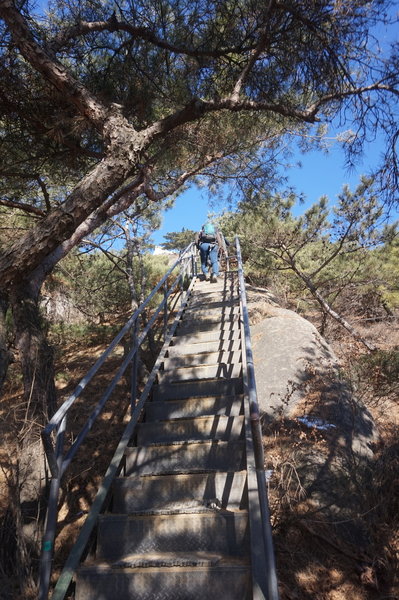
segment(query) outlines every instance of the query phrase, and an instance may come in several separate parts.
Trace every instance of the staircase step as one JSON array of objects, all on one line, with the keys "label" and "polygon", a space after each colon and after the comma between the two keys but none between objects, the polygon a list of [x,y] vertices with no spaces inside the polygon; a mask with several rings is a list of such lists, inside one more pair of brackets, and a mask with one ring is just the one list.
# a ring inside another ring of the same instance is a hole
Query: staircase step
[{"label": "staircase step", "polygon": [[187,306],[186,310],[193,310],[209,308],[211,310],[214,308],[232,305],[239,305],[240,298],[236,289],[227,292],[207,293],[199,293],[193,292],[188,300]]},{"label": "staircase step", "polygon": [[169,567],[167,568],[215,566],[222,561],[243,564],[242,557],[236,558],[225,556],[219,552],[190,551],[192,552],[154,552],[142,554],[136,553],[126,556],[116,561],[94,561],[94,565],[103,566],[108,565],[116,569],[136,568]]},{"label": "staircase step", "polygon": [[234,314],[233,316],[224,318],[221,317],[214,320],[210,319],[202,321],[193,319],[186,322],[185,320],[181,321],[176,330],[176,335],[179,335],[198,332],[201,333],[212,331],[228,331],[237,328],[236,326],[240,324],[240,314]]},{"label": "staircase step", "polygon": [[244,556],[248,550],[249,532],[247,511],[231,512],[222,510],[212,512],[192,514],[175,514],[140,516],[134,516],[110,514],[100,515],[98,522],[96,556],[98,560],[115,561],[134,553],[140,554],[158,552],[177,552],[181,553],[200,551],[221,553],[228,556]]},{"label": "staircase step", "polygon": [[206,397],[215,396],[235,395],[243,393],[243,385],[241,377],[233,379],[217,379],[191,382],[169,383],[161,383],[153,386],[153,392],[152,397],[154,401],[161,400],[175,400],[187,398],[206,396]]},{"label": "staircase step", "polygon": [[218,281],[215,283],[211,283],[208,279],[208,281],[204,280],[202,272],[195,282],[195,289],[207,288],[211,287],[212,288],[216,288],[220,286],[227,286],[233,284],[237,284],[237,277],[226,276],[226,272],[220,272],[218,276]]},{"label": "staircase step", "polygon": [[199,322],[208,321],[219,321],[230,318],[240,313],[240,307],[237,303],[231,304],[220,302],[217,308],[212,308],[206,304],[202,304],[201,307],[192,307],[188,304],[188,308],[184,311],[183,318],[184,322],[191,321]]},{"label": "staircase step", "polygon": [[142,446],[162,442],[215,439],[224,441],[240,439],[244,436],[244,416],[233,417],[213,415],[193,418],[164,421],[145,422],[138,425],[137,440],[138,446]]},{"label": "staircase step", "polygon": [[197,290],[194,286],[188,298],[188,304],[192,306],[197,303],[198,308],[217,308],[220,303],[226,304],[230,303],[238,306],[240,303],[240,295],[238,285],[236,284],[222,291],[214,291],[213,287],[206,290]]},{"label": "staircase step", "polygon": [[194,289],[197,292],[214,293],[228,290],[237,288],[237,280],[226,279],[219,276],[217,282],[213,283],[209,281],[196,281]]},{"label": "staircase step", "polygon": [[221,352],[211,352],[203,353],[199,356],[195,355],[179,355],[166,358],[163,363],[163,367],[164,371],[168,371],[170,369],[175,369],[183,367],[209,365],[221,363],[237,363],[241,362],[241,352],[219,351]]},{"label": "staircase step", "polygon": [[175,335],[172,339],[173,346],[181,344],[188,344],[218,341],[223,341],[225,345],[228,341],[240,339],[241,333],[240,323],[235,321],[230,329],[221,329],[210,331],[184,332],[178,328]]},{"label": "staircase step", "polygon": [[183,316],[183,319],[179,322],[178,329],[187,329],[191,331],[193,329],[200,331],[208,330],[212,327],[220,326],[218,327],[222,329],[228,328],[228,325],[232,325],[236,321],[240,322],[240,310],[235,311],[222,314],[221,312],[217,313],[210,313],[206,315],[197,316],[192,312],[189,313]]},{"label": "staircase step", "polygon": [[240,336],[238,332],[236,339],[225,340],[221,339],[217,339],[212,341],[208,341],[191,343],[184,342],[184,337],[180,338],[174,338],[175,344],[175,345],[169,347],[168,352],[168,357],[197,354],[228,351],[229,352],[234,352],[240,350],[241,346]]},{"label": "staircase step", "polygon": [[196,299],[190,300],[184,313],[186,315],[187,313],[198,314],[199,316],[203,314],[209,314],[218,313],[220,314],[221,310],[226,310],[239,307],[239,296],[236,296],[227,300],[222,300],[219,298],[211,302],[207,301],[204,299]]},{"label": "staircase step", "polygon": [[217,285],[211,283],[203,279],[203,274],[201,273],[196,279],[194,283],[194,290],[202,289],[204,288],[205,290],[209,289],[211,290],[222,284],[226,287],[233,285],[238,286],[238,277],[226,277],[224,273],[219,274],[219,280]]},{"label": "staircase step", "polygon": [[146,422],[152,421],[209,415],[220,415],[237,416],[243,413],[242,396],[227,396],[220,398],[213,398],[215,397],[203,398],[185,399],[175,401],[171,400],[155,402],[149,402],[146,407]]},{"label": "staircase step", "polygon": [[194,443],[188,442],[155,446],[131,447],[127,448],[125,453],[126,467],[126,476],[137,475],[157,475],[176,474],[197,473],[211,471],[242,471],[246,465],[244,441],[239,441],[209,441]]},{"label": "staircase step", "polygon": [[252,598],[250,568],[243,560],[227,560],[222,557],[216,566],[172,568],[168,567],[158,567],[116,569],[106,565],[83,567],[79,572],[76,591],[75,600],[130,600],[134,599],[147,600],[204,600],[208,598],[217,598],[221,600],[248,600]]},{"label": "staircase step", "polygon": [[208,379],[230,379],[239,377],[242,372],[242,363],[228,363],[222,362],[218,364],[208,364],[196,366],[190,366],[174,369],[170,369],[163,371],[159,371],[157,377],[159,382],[171,382],[188,381]]},{"label": "staircase step", "polygon": [[113,511],[117,513],[132,513],[136,511],[167,510],[174,510],[179,509],[187,512],[190,508],[213,507],[234,510],[245,508],[247,504],[246,489],[246,471],[226,472],[187,474],[118,478],[114,481]]},{"label": "staircase step", "polygon": [[240,297],[237,272],[221,272],[215,284],[196,278],[191,294],[158,376],[158,384],[153,385],[151,397],[145,408],[145,420],[139,424],[132,439],[137,445],[126,449],[122,476],[114,480],[110,509],[114,512],[99,515],[96,536],[96,555],[77,571],[75,600],[203,600],[209,598],[225,600],[253,600],[250,558],[250,542],[242,365]]}]

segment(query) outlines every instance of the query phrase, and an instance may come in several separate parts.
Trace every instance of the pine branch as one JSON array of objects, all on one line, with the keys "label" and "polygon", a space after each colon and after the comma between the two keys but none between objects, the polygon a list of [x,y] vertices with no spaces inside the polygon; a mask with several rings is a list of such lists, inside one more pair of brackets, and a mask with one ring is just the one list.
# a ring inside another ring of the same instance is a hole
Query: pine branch
[{"label": "pine branch", "polygon": [[46,212],[34,206],[27,204],[6,199],[0,197],[0,205],[21,210],[26,213],[32,214],[37,217],[46,217]]}]

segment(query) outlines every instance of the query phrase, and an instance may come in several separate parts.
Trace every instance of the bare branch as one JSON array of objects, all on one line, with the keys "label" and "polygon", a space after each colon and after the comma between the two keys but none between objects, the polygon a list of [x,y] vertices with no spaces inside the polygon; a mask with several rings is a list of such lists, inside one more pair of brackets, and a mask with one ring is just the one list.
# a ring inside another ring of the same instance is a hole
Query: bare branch
[{"label": "bare branch", "polygon": [[107,117],[107,107],[90,93],[87,88],[75,79],[60,62],[50,58],[35,40],[24,18],[16,8],[12,0],[2,0],[0,7],[0,16],[4,19],[12,34],[15,42],[24,58],[51,83],[57,88],[59,92],[87,118],[98,127],[102,128]]},{"label": "bare branch", "polygon": [[202,162],[196,167],[183,173],[176,179],[173,182],[169,187],[159,192],[155,192],[153,188],[148,184],[144,184],[144,191],[146,195],[151,201],[156,202],[166,198],[175,192],[189,179],[200,173],[205,168],[212,164],[216,161],[223,157],[223,153],[217,153],[216,155],[206,156]]},{"label": "bare branch", "polygon": [[360,96],[368,92],[379,91],[389,92],[399,97],[399,90],[395,86],[384,83],[388,78],[385,78],[368,86],[351,87],[351,88],[323,96],[315,102],[305,111],[309,117],[315,116],[321,107],[335,100],[340,100],[352,96]]},{"label": "bare branch", "polygon": [[186,46],[181,46],[173,44],[161,38],[147,27],[140,26],[138,27],[128,23],[119,21],[114,14],[107,21],[97,21],[90,22],[81,20],[79,23],[60,32],[49,46],[52,52],[56,52],[60,50],[75,38],[95,32],[109,31],[110,32],[123,31],[129,34],[134,38],[149,42],[155,46],[169,51],[175,54],[185,55],[198,58],[202,57],[217,58],[224,57],[241,52],[246,52],[254,49],[257,44],[251,44],[245,45],[241,43],[234,46],[217,49],[212,49],[202,50],[198,48],[190,48]]},{"label": "bare branch", "polygon": [[102,252],[114,266],[117,270],[119,270],[125,277],[126,275],[126,270],[120,267],[120,260],[113,254],[107,250],[100,244],[98,244],[92,240],[84,240],[83,238],[82,242],[95,248],[96,248]]},{"label": "bare branch", "polygon": [[[265,49],[269,41],[269,28],[265,26],[258,43],[256,48],[252,50],[250,58],[248,62],[240,74],[236,82],[231,95],[231,101],[238,101],[242,86],[247,76],[252,69],[260,55]],[[266,22],[271,9],[273,4],[274,4],[274,0],[270,0],[266,12],[264,20]]]},{"label": "bare branch", "polygon": [[313,281],[312,278],[307,275],[299,268],[295,259],[291,257],[284,244],[279,245],[280,253],[267,246],[263,248],[274,257],[282,261],[299,277],[316,300],[325,312],[328,314],[342,326],[356,339],[360,341],[369,351],[374,351],[376,347],[359,334],[359,333],[350,323],[334,310],[322,295]]},{"label": "bare branch", "polygon": [[47,187],[44,182],[41,178],[42,177],[38,176],[37,179],[38,182],[43,194],[47,211],[48,213],[51,209],[50,197],[48,192]]},{"label": "bare branch", "polygon": [[243,100],[235,100],[229,97],[213,101],[208,101],[201,99],[194,99],[182,109],[150,125],[144,132],[151,138],[163,135],[179,126],[196,120],[208,113],[224,110],[228,110],[232,112],[246,111],[259,112],[270,112],[302,122],[314,123],[320,120],[317,116],[317,109],[313,110],[307,109],[301,110],[287,104],[261,101]]},{"label": "bare branch", "polygon": [[[334,260],[335,257],[339,255],[341,251],[345,244],[347,238],[355,222],[350,221],[346,229],[338,243],[335,246],[334,250],[321,264],[321,265],[310,274],[310,278],[314,277]],[[358,248],[355,249],[358,250]]]},{"label": "bare branch", "polygon": [[43,217],[47,214],[44,211],[34,206],[6,199],[0,199],[0,205],[21,210],[26,213],[34,215],[38,217]]}]

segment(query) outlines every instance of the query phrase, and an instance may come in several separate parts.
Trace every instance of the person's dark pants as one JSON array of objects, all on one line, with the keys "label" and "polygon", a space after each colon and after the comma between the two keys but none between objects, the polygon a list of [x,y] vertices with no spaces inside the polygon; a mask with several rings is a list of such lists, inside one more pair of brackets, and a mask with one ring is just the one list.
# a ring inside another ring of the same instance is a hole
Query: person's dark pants
[{"label": "person's dark pants", "polygon": [[206,275],[208,272],[208,267],[207,262],[209,257],[211,264],[212,272],[215,276],[219,275],[218,250],[218,245],[213,243],[204,242],[199,245],[201,264],[201,269],[203,274]]}]

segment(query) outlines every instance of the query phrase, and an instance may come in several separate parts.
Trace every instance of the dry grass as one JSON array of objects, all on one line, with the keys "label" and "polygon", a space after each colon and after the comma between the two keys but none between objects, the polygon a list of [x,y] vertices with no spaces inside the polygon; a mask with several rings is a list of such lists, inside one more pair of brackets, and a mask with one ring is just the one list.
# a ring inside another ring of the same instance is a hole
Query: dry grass
[{"label": "dry grass", "polygon": [[[60,506],[57,537],[55,547],[53,581],[57,578],[75,540],[119,440],[124,427],[124,417],[128,403],[128,386],[123,379],[117,387],[64,477],[60,497]],[[17,375],[17,369],[15,364],[10,370],[8,382],[2,401],[0,411],[1,440],[0,449],[0,539],[3,543],[3,551],[0,555],[0,583],[4,600],[32,600],[38,596],[34,586],[27,578],[17,577],[19,556],[14,541],[17,534],[16,514],[9,510],[13,505],[12,498],[18,487],[18,455],[20,451],[21,429],[26,413],[26,407],[22,399],[22,390]],[[85,350],[81,343],[74,342],[69,344],[63,353],[59,353],[56,369],[56,385],[58,389],[60,404],[73,390],[79,380],[87,371],[99,355],[104,351],[106,344],[98,344]],[[69,417],[66,444],[66,450],[74,440],[94,406],[105,390],[120,361],[120,357],[115,353],[98,374],[96,378],[74,405]],[[33,568],[33,582],[36,578],[37,556],[32,552]],[[23,588],[19,585],[22,579],[26,579]]]}]

